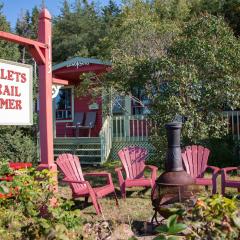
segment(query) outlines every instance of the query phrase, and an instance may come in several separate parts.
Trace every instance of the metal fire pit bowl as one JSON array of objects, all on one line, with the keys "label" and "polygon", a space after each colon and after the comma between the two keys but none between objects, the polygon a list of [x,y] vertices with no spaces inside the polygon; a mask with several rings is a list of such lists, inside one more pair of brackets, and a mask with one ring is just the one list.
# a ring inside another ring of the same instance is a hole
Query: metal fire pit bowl
[{"label": "metal fire pit bowl", "polygon": [[152,192],[151,198],[154,212],[154,214],[151,221],[153,225],[154,219],[157,224],[161,223],[158,220],[158,214],[165,219],[169,217],[167,209],[173,206],[175,202],[176,203],[185,203],[187,199],[188,200],[194,198],[199,192],[199,186],[195,184],[190,184],[192,185],[186,184],[187,185],[182,184],[166,183],[157,183],[155,187]]}]

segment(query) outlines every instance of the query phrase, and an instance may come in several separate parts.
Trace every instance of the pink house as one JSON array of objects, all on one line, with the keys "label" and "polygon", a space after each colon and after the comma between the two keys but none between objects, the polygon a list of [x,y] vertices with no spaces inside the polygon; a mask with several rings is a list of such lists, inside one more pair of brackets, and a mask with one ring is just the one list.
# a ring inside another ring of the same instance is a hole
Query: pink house
[{"label": "pink house", "polygon": [[[142,90],[137,89],[134,93],[134,97],[124,96],[115,94],[110,105],[112,110],[110,116],[104,116],[103,113],[104,96],[99,97],[93,102],[92,97],[77,97],[74,90],[81,80],[81,74],[91,72],[97,74],[101,74],[107,71],[111,70],[111,63],[107,61],[103,61],[96,59],[76,57],[53,66],[53,77],[59,79],[63,79],[68,82],[67,86],[61,86],[57,95],[53,100],[54,112],[54,150],[55,156],[64,152],[70,152],[76,154],[81,158],[81,162],[98,164],[105,161],[108,157],[117,158],[117,151],[126,146],[135,144],[149,148],[150,152],[152,148],[148,140],[150,128],[150,123],[147,118],[149,113],[148,108],[149,101],[144,94]],[[81,125],[86,125],[86,121],[90,119],[93,123],[90,130],[88,127],[70,128],[72,127],[65,127],[75,125],[75,120],[78,115],[81,121]]]}]

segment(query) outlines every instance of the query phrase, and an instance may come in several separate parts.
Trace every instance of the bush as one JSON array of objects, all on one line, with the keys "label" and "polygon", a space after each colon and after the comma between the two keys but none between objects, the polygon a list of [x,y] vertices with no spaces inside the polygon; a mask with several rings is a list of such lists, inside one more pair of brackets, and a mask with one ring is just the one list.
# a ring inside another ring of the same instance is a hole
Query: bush
[{"label": "bush", "polygon": [[240,238],[240,220],[239,201],[235,198],[229,199],[220,195],[214,195],[210,197],[206,196],[197,198],[196,202],[193,206],[183,205],[174,206],[175,214],[171,216],[167,219],[166,223],[158,227],[157,230],[161,234],[154,240],[167,239],[184,239],[207,240],[221,239],[232,240]]},{"label": "bush", "polygon": [[8,187],[10,192],[12,193],[12,197],[8,198],[0,198],[0,231],[2,240],[43,239],[60,239],[64,240],[71,239],[80,239],[82,222],[80,211],[78,210],[71,211],[71,208],[74,202],[68,201],[64,201],[55,193],[53,191],[54,182],[52,173],[47,170],[39,171],[32,169],[24,170],[15,171],[13,182],[5,182],[5,187]]},{"label": "bush", "polygon": [[211,138],[202,142],[203,145],[206,146],[211,150],[209,162],[209,165],[212,165],[220,167],[239,166],[239,156],[240,158],[239,149],[239,142],[233,139],[232,135],[230,135],[220,138]]},{"label": "bush", "polygon": [[16,162],[22,162],[20,161],[37,163],[37,147],[36,140],[37,138],[34,139],[34,135],[32,131],[32,128],[21,128],[13,126],[9,127],[1,127],[0,130],[1,137],[0,140],[0,159],[8,159],[9,161]]}]

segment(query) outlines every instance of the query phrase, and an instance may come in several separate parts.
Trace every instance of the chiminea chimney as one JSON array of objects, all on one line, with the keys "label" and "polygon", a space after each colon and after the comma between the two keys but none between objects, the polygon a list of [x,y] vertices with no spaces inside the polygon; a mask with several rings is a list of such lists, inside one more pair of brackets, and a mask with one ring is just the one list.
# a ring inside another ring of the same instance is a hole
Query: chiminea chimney
[{"label": "chiminea chimney", "polygon": [[165,167],[166,171],[162,174],[160,176],[155,183],[164,184],[189,185],[194,183],[192,182],[194,182],[191,176],[187,174],[185,170],[183,169],[181,153],[180,141],[180,137],[181,133],[182,123],[178,122],[173,122],[166,124],[167,134],[168,145],[168,149],[166,158]]}]

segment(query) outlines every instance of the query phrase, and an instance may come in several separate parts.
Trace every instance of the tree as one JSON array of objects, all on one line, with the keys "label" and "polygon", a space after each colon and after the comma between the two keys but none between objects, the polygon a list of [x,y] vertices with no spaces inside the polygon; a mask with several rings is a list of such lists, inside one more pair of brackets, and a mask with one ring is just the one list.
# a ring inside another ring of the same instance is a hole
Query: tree
[{"label": "tree", "polygon": [[54,19],[53,40],[53,62],[60,62],[72,57],[79,55],[83,57],[93,57],[97,55],[97,45],[101,36],[101,23],[97,11],[96,11],[94,3],[89,4],[87,1],[78,1],[77,0],[71,11],[67,1],[64,1],[64,5],[61,11],[61,15]]},{"label": "tree", "polygon": [[31,17],[31,22],[30,26],[31,32],[30,30],[31,34],[30,37],[33,39],[37,39],[38,33],[38,26],[39,16],[40,12],[38,7],[35,6],[32,10]]},{"label": "tree", "polygon": [[165,133],[164,125],[178,115],[186,116],[188,120],[184,125],[183,134],[184,143],[194,142],[201,143],[207,139],[214,137],[220,138],[226,134],[227,127],[222,112],[226,109],[235,109],[240,107],[240,95],[238,90],[240,86],[240,73],[238,67],[240,63],[240,43],[223,18],[206,14],[198,14],[194,17],[176,18],[162,16],[153,5],[143,2],[137,1],[126,7],[123,14],[125,17],[120,27],[114,32],[112,48],[112,72],[105,75],[105,81],[121,91],[129,92],[135,87],[143,87],[152,102],[152,116],[157,123],[157,127],[154,131],[153,142],[157,148],[158,156],[164,151]]},{"label": "tree", "polygon": [[159,67],[159,74],[154,74],[154,68],[151,75],[154,76],[148,84],[150,89],[155,89],[151,96],[155,113],[161,117],[165,122],[173,119],[176,113],[187,117],[188,119],[183,130],[183,135],[186,141],[191,141],[198,143],[207,138],[214,137],[220,137],[226,134],[226,119],[223,118],[222,111],[226,109],[235,109],[240,107],[240,95],[238,90],[240,86],[240,72],[237,67],[240,62],[240,44],[238,40],[222,18],[216,17],[207,14],[190,21],[179,36],[168,49],[168,53],[165,58],[160,59],[156,63],[155,69]]},{"label": "tree", "polygon": [[110,49],[109,40],[108,36],[111,36],[111,32],[113,28],[117,28],[120,24],[121,20],[121,10],[114,1],[110,0],[109,1],[108,5],[104,6],[102,9],[100,17],[101,21],[101,37],[99,43],[97,47],[97,56],[104,59],[110,59],[111,55]]},{"label": "tree", "polygon": [[[19,56],[19,52],[17,47],[15,44],[7,42],[8,41],[2,41],[1,39],[0,44],[0,58],[4,59],[11,60],[15,61],[18,60]],[[0,29],[1,31],[5,31],[9,32],[10,30],[10,25],[7,21],[5,16],[4,16],[2,12],[3,6],[3,4],[0,4]]]},{"label": "tree", "polygon": [[[39,11],[37,7],[34,7],[31,14],[30,13],[29,11],[22,12],[21,17],[17,19],[16,27],[15,29],[17,34],[24,37],[35,39],[37,38],[38,25],[38,21]],[[19,49],[21,53],[22,57],[22,62],[25,63],[32,63],[32,57],[26,51],[25,47],[21,46],[19,46]]]},{"label": "tree", "polygon": [[233,30],[236,35],[239,36],[240,32],[240,0],[210,0],[212,1],[204,0],[193,0],[189,1],[191,12],[190,10],[191,15],[200,15],[203,13],[208,13],[216,16],[220,16],[224,17],[225,20]]},{"label": "tree", "polygon": [[124,91],[129,92],[134,88],[139,86],[143,86],[145,80],[142,76],[136,81],[134,68],[142,62],[149,60],[153,60],[165,55],[167,47],[169,46],[174,38],[179,32],[181,28],[180,28],[179,24],[171,20],[166,20],[162,21],[153,5],[147,2],[141,1],[129,1],[124,7],[117,26],[114,26],[105,40],[108,44],[110,49],[112,64],[113,62],[113,70],[110,74],[106,75],[107,81],[111,81],[108,83],[116,88],[124,89]]}]

